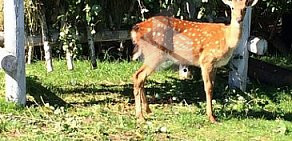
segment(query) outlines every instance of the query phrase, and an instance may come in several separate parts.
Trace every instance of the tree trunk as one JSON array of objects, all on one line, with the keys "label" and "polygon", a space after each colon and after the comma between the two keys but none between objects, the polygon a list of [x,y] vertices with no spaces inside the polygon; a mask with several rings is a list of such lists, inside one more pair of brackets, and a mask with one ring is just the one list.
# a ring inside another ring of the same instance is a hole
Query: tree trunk
[{"label": "tree trunk", "polygon": [[27,60],[27,64],[31,64],[31,63],[33,56],[33,46],[29,44],[28,45],[28,51]]},{"label": "tree trunk", "polygon": [[74,69],[73,60],[73,56],[72,52],[68,49],[66,49],[66,54],[67,66],[68,70],[73,70]]},{"label": "tree trunk", "polygon": [[42,7],[41,12],[40,18],[42,34],[42,40],[44,48],[45,59],[47,72],[51,72],[53,71],[52,58],[51,51],[51,47],[49,43],[48,27],[47,26],[46,20],[44,7]]},{"label": "tree trunk", "polygon": [[90,53],[92,68],[95,69],[97,68],[97,64],[96,60],[95,49],[94,44],[93,37],[91,33],[91,27],[89,26],[87,26],[87,35],[88,45],[90,49]]},{"label": "tree trunk", "polygon": [[16,57],[16,64],[17,66],[15,71],[14,71],[10,74],[6,73],[5,77],[6,81],[6,100],[16,102],[16,103],[25,105],[26,101],[26,87],[25,66],[25,62],[24,39],[24,9],[23,0],[5,0],[4,3],[4,18],[5,46],[6,50]]}]

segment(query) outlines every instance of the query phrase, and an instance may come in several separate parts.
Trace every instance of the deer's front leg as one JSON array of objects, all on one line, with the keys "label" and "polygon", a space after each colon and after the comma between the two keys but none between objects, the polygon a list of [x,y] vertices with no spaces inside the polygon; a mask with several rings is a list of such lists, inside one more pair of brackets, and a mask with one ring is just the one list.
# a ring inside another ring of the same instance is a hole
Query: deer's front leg
[{"label": "deer's front leg", "polygon": [[206,109],[207,115],[209,119],[213,124],[214,122],[215,124],[216,120],[213,115],[212,108],[212,99],[214,83],[216,74],[216,70],[211,63],[209,64],[205,64],[202,66],[201,67],[202,72],[202,76],[204,83],[204,88],[206,95],[206,103],[207,101]]},{"label": "deer's front leg", "polygon": [[144,64],[134,75],[133,77],[134,85],[134,93],[135,101],[136,117],[140,120],[144,120],[144,117],[143,112],[150,113],[151,111],[150,109],[145,95],[144,84],[147,77],[148,76],[149,76],[154,69]]}]

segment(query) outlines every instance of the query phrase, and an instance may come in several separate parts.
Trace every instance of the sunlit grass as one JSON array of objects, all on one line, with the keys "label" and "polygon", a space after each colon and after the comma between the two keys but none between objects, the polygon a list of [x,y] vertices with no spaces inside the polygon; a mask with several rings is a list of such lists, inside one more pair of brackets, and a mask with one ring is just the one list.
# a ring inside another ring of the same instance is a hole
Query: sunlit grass
[{"label": "sunlit grass", "polygon": [[27,106],[23,107],[10,103],[5,102],[4,95],[4,73],[0,71],[0,140],[110,140],[224,140],[292,140],[292,89],[288,87],[276,88],[254,83],[250,85],[248,92],[244,93],[234,90],[230,90],[227,86],[227,78],[222,76],[222,72],[217,76],[213,101],[215,113],[220,124],[211,124],[205,117],[205,95],[203,89],[203,84],[199,76],[192,80],[180,80],[176,71],[170,70],[160,71],[149,77],[146,88],[153,114],[148,115],[146,123],[137,123],[135,119],[132,89],[132,75],[142,63],[134,62],[99,62],[97,70],[92,70],[88,61],[75,61],[75,70],[67,72],[65,61],[54,61],[55,72],[47,73],[44,66],[44,62],[37,62],[31,65],[27,65],[27,87],[28,99]]}]

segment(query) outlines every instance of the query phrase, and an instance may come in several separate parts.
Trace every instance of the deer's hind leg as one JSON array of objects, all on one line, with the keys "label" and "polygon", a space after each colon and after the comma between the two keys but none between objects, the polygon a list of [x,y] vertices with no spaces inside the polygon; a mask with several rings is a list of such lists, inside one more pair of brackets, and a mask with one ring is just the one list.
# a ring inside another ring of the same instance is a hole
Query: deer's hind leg
[{"label": "deer's hind leg", "polygon": [[[144,85],[147,78],[156,68],[163,60],[162,61],[161,57],[154,58],[150,57],[149,59],[145,59],[144,62],[144,63],[139,69],[133,76],[134,90],[135,103],[135,107],[136,117],[141,120],[145,119],[144,118],[144,114],[142,113],[151,113],[151,111],[149,107],[145,93]],[[156,56],[155,54],[154,56]]]}]

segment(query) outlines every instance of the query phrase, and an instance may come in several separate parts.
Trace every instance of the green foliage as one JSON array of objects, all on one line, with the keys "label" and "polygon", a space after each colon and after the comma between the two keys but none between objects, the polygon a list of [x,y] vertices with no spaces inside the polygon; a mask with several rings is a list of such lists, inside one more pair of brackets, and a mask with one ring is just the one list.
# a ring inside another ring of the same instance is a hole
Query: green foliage
[{"label": "green foliage", "polygon": [[149,9],[149,13],[153,13],[150,15],[162,13],[167,11],[172,13],[169,14],[179,18],[193,20],[198,20],[197,17],[201,20],[213,20],[220,15],[217,14],[221,5],[222,8],[222,4],[221,0],[208,0],[204,1],[200,0],[166,0],[158,1],[148,0],[144,0],[144,4],[147,9]]},{"label": "green foliage", "polygon": [[95,16],[96,18],[99,14],[99,12],[103,9],[99,6],[101,5],[94,4],[86,3],[85,8],[82,10],[86,12],[86,20],[88,25],[90,25],[91,22],[92,24],[95,20]]},{"label": "green foliage", "polygon": [[66,0],[64,6],[66,7],[64,11],[58,18],[58,19],[61,24],[59,40],[63,43],[63,50],[68,50],[75,55],[78,55],[78,50],[81,50],[81,45],[79,44],[80,36],[86,34],[85,30],[86,26],[80,27],[80,25],[89,25],[91,29],[91,34],[95,34],[96,32],[95,26],[102,20],[98,19],[100,18],[99,13],[100,13],[102,9],[98,3],[98,1],[82,0]]},{"label": "green foliage", "polygon": [[268,41],[275,38],[276,37],[278,37],[280,32],[281,32],[282,20],[284,14],[291,14],[292,10],[292,1],[290,0],[262,0],[257,3],[257,4],[253,9],[252,26],[253,28],[252,32],[258,36],[261,36],[268,40]]},{"label": "green foliage", "polygon": [[[50,31],[54,28],[59,30],[60,34],[59,38],[65,50],[68,49],[73,52],[78,56],[78,51],[83,50],[79,43],[80,37],[84,37],[87,26],[89,26],[92,35],[93,35],[100,30],[109,29],[115,30],[118,29],[129,29],[136,23],[143,19],[141,12],[144,11],[144,17],[148,18],[159,14],[172,15],[178,18],[198,21],[198,18],[203,21],[213,21],[220,16],[225,16],[224,10],[228,11],[221,0],[162,0],[158,1],[154,0],[140,0],[141,4],[139,5],[137,0],[118,0],[104,1],[82,0],[74,0],[56,1],[50,0],[46,1],[40,0],[25,0],[25,14],[26,28],[30,33],[35,34],[40,31],[38,16],[43,9],[46,13],[47,19],[49,23],[47,23]],[[267,28],[274,27],[269,25],[275,25],[283,13],[291,12],[291,0],[263,0],[258,3],[254,9],[253,20],[254,27],[255,27],[259,34],[263,34],[264,37],[268,38],[272,35],[271,29],[267,30]]]},{"label": "green foliage", "polygon": [[40,13],[41,8],[40,10],[41,5],[40,0],[25,0],[24,3],[25,17],[26,31],[31,34],[37,34],[35,33],[40,32],[40,20],[39,20],[41,12]]},{"label": "green foliage", "polygon": [[288,12],[290,11],[291,13],[292,7],[292,1],[290,0],[276,0],[278,1],[272,0],[263,0],[263,4],[265,4],[267,12],[272,13],[283,13]]},{"label": "green foliage", "polygon": [[89,25],[91,29],[91,32],[90,32],[93,36],[96,32],[96,29],[95,28],[96,24],[100,22],[101,21],[100,18],[100,13],[102,9],[100,5],[97,2],[99,1],[94,1],[86,0],[85,3],[85,8],[82,10],[85,11],[85,16],[88,27]]},{"label": "green foliage", "polygon": [[64,23],[64,24],[60,30],[60,34],[59,39],[63,44],[63,46],[62,46],[64,51],[67,50],[69,50],[71,53],[76,55],[76,52],[78,48],[76,47],[80,46],[78,44],[78,37],[79,33],[76,29],[77,27],[73,25],[72,25],[69,23]]},{"label": "green foliage", "polygon": [[76,53],[78,45],[78,37],[79,33],[77,28],[77,24],[81,21],[80,20],[81,15],[79,15],[81,11],[80,12],[81,2],[80,0],[69,0],[67,1],[66,1],[64,13],[62,13],[59,17],[58,15],[58,19],[61,24],[59,40],[63,43],[63,50],[68,50],[72,52],[70,53]]}]

